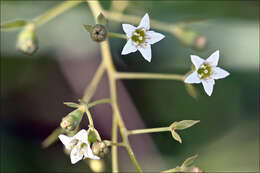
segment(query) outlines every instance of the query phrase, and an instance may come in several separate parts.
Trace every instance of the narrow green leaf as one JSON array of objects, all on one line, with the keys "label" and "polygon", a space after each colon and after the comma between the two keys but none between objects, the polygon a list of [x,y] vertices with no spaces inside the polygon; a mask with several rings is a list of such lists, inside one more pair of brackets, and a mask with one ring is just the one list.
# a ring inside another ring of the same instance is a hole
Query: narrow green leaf
[{"label": "narrow green leaf", "polygon": [[49,146],[55,142],[56,142],[56,139],[57,141],[59,135],[62,133],[63,133],[63,129],[62,128],[58,128],[54,130],[42,143],[42,147],[45,148],[49,147]]},{"label": "narrow green leaf", "polygon": [[183,163],[181,167],[185,168],[186,167],[190,166],[192,163],[193,165],[193,163],[198,156],[197,154],[193,156],[186,159]]},{"label": "narrow green leaf", "polygon": [[107,20],[103,14],[101,13],[100,13],[97,18],[98,24],[104,25],[106,28],[107,24]]},{"label": "narrow green leaf", "polygon": [[17,20],[8,22],[5,23],[0,25],[0,28],[1,30],[14,29],[16,28],[25,26],[27,23],[26,21],[22,20]]},{"label": "narrow green leaf", "polygon": [[86,31],[91,32],[92,30],[92,25],[83,25]]},{"label": "narrow green leaf", "polygon": [[65,105],[69,107],[76,108],[77,108],[81,105],[71,102],[64,102]]},{"label": "narrow green leaf", "polygon": [[185,120],[178,122],[174,122],[170,127],[176,130],[182,130],[190,127],[200,122],[200,120]]},{"label": "narrow green leaf", "polygon": [[181,138],[178,134],[179,133],[176,133],[173,129],[171,132],[173,138],[180,143],[182,143],[182,139]]},{"label": "narrow green leaf", "polygon": [[178,172],[182,172],[185,170],[181,167],[177,166],[178,167],[174,168],[160,172],[163,173],[171,173]]}]

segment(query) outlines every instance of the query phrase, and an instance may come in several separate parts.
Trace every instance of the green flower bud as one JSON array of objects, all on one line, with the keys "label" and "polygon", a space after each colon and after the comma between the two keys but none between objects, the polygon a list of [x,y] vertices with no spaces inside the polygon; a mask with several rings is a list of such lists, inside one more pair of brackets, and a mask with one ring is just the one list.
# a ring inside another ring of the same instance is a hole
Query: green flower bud
[{"label": "green flower bud", "polygon": [[104,25],[98,24],[97,24],[93,26],[90,32],[90,35],[93,41],[100,42],[104,41],[107,37],[107,31]]},{"label": "green flower bud", "polygon": [[108,147],[104,141],[100,141],[102,142],[96,142],[92,144],[92,150],[94,154],[95,155],[103,157],[106,153],[107,155],[108,149]]},{"label": "green flower bud", "polygon": [[88,141],[91,143],[93,143],[101,141],[101,138],[98,132],[95,128],[91,127],[88,129]]},{"label": "green flower bud", "polygon": [[18,50],[19,50],[26,54],[31,55],[36,51],[38,47],[38,43],[35,31],[35,27],[34,24],[27,24],[23,30],[21,32],[18,37],[17,44],[16,46]]},{"label": "green flower bud", "polygon": [[82,119],[84,112],[84,108],[83,110],[80,106],[79,108],[73,111],[63,118],[60,124],[61,128],[67,131],[72,131],[76,129],[76,127],[78,127]]}]

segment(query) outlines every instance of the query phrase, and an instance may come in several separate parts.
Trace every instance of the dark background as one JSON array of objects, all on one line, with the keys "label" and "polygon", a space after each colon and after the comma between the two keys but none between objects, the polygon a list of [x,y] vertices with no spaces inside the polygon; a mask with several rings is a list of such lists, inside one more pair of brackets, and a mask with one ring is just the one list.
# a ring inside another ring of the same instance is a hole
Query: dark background
[{"label": "dark background", "polygon": [[[219,66],[229,71],[231,75],[225,79],[216,81],[213,94],[210,98],[205,94],[202,85],[194,85],[200,94],[197,101],[188,95],[183,84],[177,81],[139,80],[124,81],[119,83],[119,91],[120,109],[129,129],[144,127],[148,128],[166,126],[173,122],[188,119],[197,119],[201,120],[200,124],[179,133],[183,139],[183,144],[178,143],[172,139],[170,133],[161,133],[130,138],[139,161],[146,171],[157,171],[165,169],[169,169],[181,164],[185,158],[195,154],[200,154],[195,164],[205,171],[225,171],[240,172],[259,171],[259,36],[259,1],[132,1],[123,13],[136,15],[141,17],[147,12],[151,18],[172,23],[191,18],[205,18],[210,20],[206,22],[193,24],[190,28],[207,37],[209,44],[203,51],[197,51],[182,45],[175,37],[168,33],[159,31],[166,35],[165,39],[152,46],[153,57],[151,63],[146,62],[138,52],[124,56],[120,54],[126,40],[110,39],[114,61],[118,70],[129,71],[172,73],[184,74],[189,71],[191,63],[189,55],[193,54],[206,58],[216,50],[220,49],[220,57]],[[99,45],[91,41],[88,34],[84,30],[81,24],[94,24],[93,20],[87,4],[83,3],[38,28],[37,32],[40,48],[34,56],[28,56],[16,51],[15,46],[16,39],[20,30],[1,32],[1,172],[26,172],[31,171],[54,172],[81,172],[89,171],[89,160],[82,161],[75,165],[70,164],[69,156],[64,154],[60,141],[46,149],[41,148],[41,143],[59,124],[62,117],[72,110],[61,103],[65,101],[75,101],[82,96],[85,87],[90,80],[100,60]],[[60,3],[48,1],[1,1],[1,23],[13,19],[31,19]],[[103,138],[110,139],[111,111],[108,105],[101,105],[93,109],[95,123]],[[120,150],[120,169],[124,171],[134,170],[125,152]],[[93,100],[108,96],[105,77]],[[115,32],[123,33],[120,23],[110,21],[109,25],[110,29]],[[110,171],[110,154],[102,161],[104,170]],[[109,1],[102,1],[102,5],[107,9],[111,7]],[[83,122],[82,127],[87,127],[87,122]]]}]

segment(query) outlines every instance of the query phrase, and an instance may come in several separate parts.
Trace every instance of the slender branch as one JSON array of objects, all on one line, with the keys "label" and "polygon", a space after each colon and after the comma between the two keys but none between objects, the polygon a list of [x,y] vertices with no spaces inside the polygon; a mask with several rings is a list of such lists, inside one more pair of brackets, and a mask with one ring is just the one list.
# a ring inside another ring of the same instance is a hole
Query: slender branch
[{"label": "slender branch", "polygon": [[[114,21],[121,22],[127,22],[135,24],[138,24],[140,22],[141,18],[141,17],[136,16],[132,15],[128,15],[113,11],[103,11],[105,16],[109,19]],[[170,24],[172,23],[163,22],[155,20],[150,19],[151,26],[154,28],[164,31],[174,33],[175,35],[179,35],[179,31],[180,27],[178,25]]]},{"label": "slender branch", "polygon": [[105,70],[105,68],[104,63],[101,63],[98,68],[92,80],[87,88],[84,93],[83,100],[87,103],[88,103],[94,94],[96,90],[98,84]]},{"label": "slender branch", "polygon": [[[110,50],[110,48],[108,40],[106,40],[101,43],[101,48],[102,58],[105,64],[106,68],[108,72],[109,81],[110,87],[111,101],[114,114],[114,115],[117,120],[120,131],[123,141],[126,145],[126,149],[134,165],[138,172],[142,172],[142,170],[139,165],[139,164],[136,159],[133,152],[128,140],[127,133],[124,123],[121,117],[120,112],[118,108],[116,92],[116,79],[114,75],[115,73],[115,68],[112,62],[112,58]],[[98,16],[101,11],[102,13],[102,8],[98,1],[89,1],[91,0],[87,1],[94,16],[94,17]]]},{"label": "slender branch", "polygon": [[146,129],[142,129],[130,130],[128,131],[128,135],[134,135],[139,134],[152,133],[163,132],[170,131],[170,128],[168,127],[162,127],[158,128],[154,128]]},{"label": "slender branch", "polygon": [[[112,145],[112,149],[111,153],[112,157],[112,168],[113,172],[119,172],[118,159],[118,152],[117,145]],[[118,134],[117,136],[118,130],[118,125],[117,120],[114,114],[113,118],[112,127],[112,143],[117,143],[117,139],[118,137],[117,138]]]},{"label": "slender branch", "polygon": [[171,74],[167,74],[151,73],[131,73],[117,72],[115,75],[116,78],[119,79],[161,79],[176,80],[183,81],[185,76],[186,75]]},{"label": "slender branch", "polygon": [[108,36],[110,37],[114,37],[118,38],[127,39],[127,36],[123,34],[116,33],[110,32],[108,32]]},{"label": "slender branch", "polygon": [[76,0],[70,1],[72,0],[68,0],[66,1],[61,3],[55,7],[51,9],[43,14],[33,19],[33,21],[35,24],[37,26],[45,23],[52,19],[61,14],[67,10],[85,1],[81,0]]},{"label": "slender branch", "polygon": [[90,108],[93,107],[99,104],[109,103],[112,101],[109,99],[99,99],[101,100],[97,100],[93,102],[92,102],[87,105],[89,109]]},{"label": "slender branch", "polygon": [[87,115],[89,122],[89,127],[94,127],[94,125],[93,121],[92,116],[87,106],[84,108],[86,108],[85,111]]}]

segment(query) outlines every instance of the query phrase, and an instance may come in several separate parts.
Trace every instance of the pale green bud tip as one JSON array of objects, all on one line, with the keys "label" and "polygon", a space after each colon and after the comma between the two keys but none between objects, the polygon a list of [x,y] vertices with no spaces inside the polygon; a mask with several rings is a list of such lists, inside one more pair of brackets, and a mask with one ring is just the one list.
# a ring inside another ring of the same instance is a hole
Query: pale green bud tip
[{"label": "pale green bud tip", "polygon": [[107,37],[107,31],[104,25],[98,24],[97,24],[93,26],[91,31],[90,34],[91,37],[93,41],[100,42],[104,41]]},{"label": "pale green bud tip", "polygon": [[94,154],[94,155],[101,156],[101,157],[105,155],[105,153],[106,155],[108,151],[108,147],[105,142],[101,141],[102,142],[96,142],[92,144],[92,150]]},{"label": "pale green bud tip", "polygon": [[25,26],[25,27],[20,33],[18,37],[17,44],[16,46],[18,50],[23,51],[21,52],[25,53],[29,55],[31,55],[36,51],[38,47],[38,43],[35,31],[35,27],[34,24],[29,24]]},{"label": "pale green bud tip", "polygon": [[67,131],[72,131],[76,129],[80,123],[84,112],[80,109],[77,109],[73,111],[63,118],[60,124],[61,128]]}]

